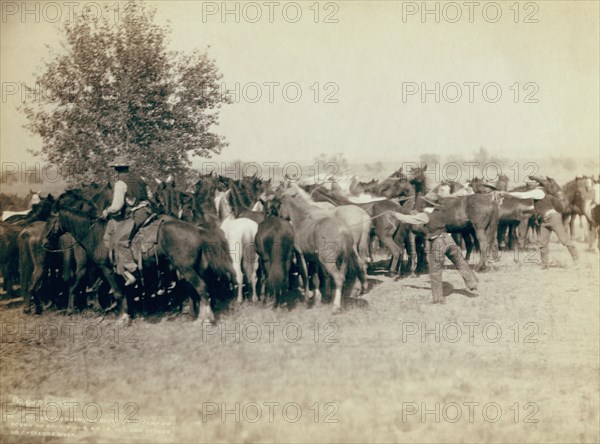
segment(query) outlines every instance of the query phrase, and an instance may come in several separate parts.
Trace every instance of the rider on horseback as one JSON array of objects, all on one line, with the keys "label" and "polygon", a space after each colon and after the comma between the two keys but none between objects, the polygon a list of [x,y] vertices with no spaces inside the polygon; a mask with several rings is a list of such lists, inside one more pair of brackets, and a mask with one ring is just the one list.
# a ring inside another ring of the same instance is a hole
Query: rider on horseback
[{"label": "rider on horseback", "polygon": [[[129,218],[133,219],[133,226],[129,234],[127,244],[130,249],[132,240],[139,229],[152,214],[148,201],[147,186],[145,182],[140,176],[130,173],[129,168],[132,164],[127,156],[119,156],[108,166],[112,166],[118,174],[118,178],[114,186],[114,190],[113,199],[111,205],[103,211],[102,216],[106,219],[109,215],[113,215],[122,220]],[[123,275],[126,279],[125,286],[130,285],[134,283],[136,279],[132,273],[137,267],[131,255],[118,255],[117,258],[123,262],[117,269],[123,268]]]}]

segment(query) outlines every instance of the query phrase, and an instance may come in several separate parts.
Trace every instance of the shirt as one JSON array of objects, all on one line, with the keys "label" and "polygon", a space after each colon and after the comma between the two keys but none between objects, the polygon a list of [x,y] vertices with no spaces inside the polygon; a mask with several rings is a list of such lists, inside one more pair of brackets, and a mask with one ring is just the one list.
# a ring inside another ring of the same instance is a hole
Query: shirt
[{"label": "shirt", "polygon": [[127,191],[127,186],[125,182],[119,179],[115,184],[113,191],[113,199],[111,205],[105,210],[109,214],[115,214],[121,211],[125,203],[125,198]]},{"label": "shirt", "polygon": [[429,215],[425,212],[407,215],[401,213],[395,212],[394,213],[395,218],[404,223],[408,224],[419,225],[423,224],[423,230],[428,238],[436,237],[446,232],[446,228],[442,211],[436,208]]}]

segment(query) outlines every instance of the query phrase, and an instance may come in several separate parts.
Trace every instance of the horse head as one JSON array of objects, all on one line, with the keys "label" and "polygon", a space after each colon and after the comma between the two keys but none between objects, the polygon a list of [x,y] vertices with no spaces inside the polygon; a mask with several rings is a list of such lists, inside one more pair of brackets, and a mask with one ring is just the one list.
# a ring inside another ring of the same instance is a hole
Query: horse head
[{"label": "horse head", "polygon": [[496,188],[500,191],[507,191],[508,189],[509,179],[507,175],[501,174],[498,178],[497,182],[496,183]]},{"label": "horse head", "polygon": [[181,219],[184,211],[184,204],[182,194],[176,187],[172,176],[170,176],[164,181],[157,180],[158,186],[154,194],[154,199],[157,205],[159,211],[165,214],[174,216]]},{"label": "horse head", "polygon": [[46,222],[42,238],[42,247],[47,249],[56,244],[58,239],[64,232],[59,222],[59,212],[52,212]]},{"label": "horse head", "polygon": [[427,165],[428,164],[424,163],[419,167],[411,169],[411,173],[407,176],[409,183],[415,187],[415,192],[420,193],[422,192],[425,193],[427,192],[426,187],[427,189],[426,176]]}]

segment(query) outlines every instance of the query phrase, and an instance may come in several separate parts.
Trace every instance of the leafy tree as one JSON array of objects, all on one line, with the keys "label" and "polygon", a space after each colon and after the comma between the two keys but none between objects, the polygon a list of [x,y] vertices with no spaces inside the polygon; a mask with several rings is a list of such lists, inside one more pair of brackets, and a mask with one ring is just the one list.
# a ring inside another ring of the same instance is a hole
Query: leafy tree
[{"label": "leafy tree", "polygon": [[52,52],[42,71],[36,74],[38,88],[43,92],[36,101],[23,107],[30,131],[42,137],[43,143],[41,152],[50,163],[58,164],[69,182],[106,180],[110,161],[117,155],[129,155],[142,175],[164,177],[170,174],[184,182],[191,177],[191,156],[209,157],[213,153],[219,153],[227,145],[223,137],[212,131],[217,126],[221,104],[232,102],[228,96],[221,94],[219,81],[222,77],[215,64],[205,52],[198,51],[188,54],[167,51],[166,41],[169,30],[154,23],[154,11],[136,2],[135,14],[123,15],[116,24],[108,21],[108,13],[96,22],[80,18],[64,26],[66,41],[60,54]]}]

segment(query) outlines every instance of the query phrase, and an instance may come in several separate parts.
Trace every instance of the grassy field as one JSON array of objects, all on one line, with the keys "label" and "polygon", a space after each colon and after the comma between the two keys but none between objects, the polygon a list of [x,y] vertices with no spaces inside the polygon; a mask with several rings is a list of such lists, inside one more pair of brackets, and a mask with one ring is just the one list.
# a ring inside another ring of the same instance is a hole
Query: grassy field
[{"label": "grassy field", "polygon": [[[129,325],[91,311],[68,317],[56,312],[37,317],[22,314],[18,301],[4,301],[0,316],[2,327],[0,388],[3,400],[1,441],[6,442],[512,442],[599,442],[599,297],[598,254],[584,251],[585,245],[578,242],[583,264],[573,269],[565,248],[552,242],[551,254],[559,266],[545,271],[524,257],[505,253],[494,272],[480,274],[480,296],[467,298],[460,275],[453,269],[445,270],[446,305],[432,305],[428,276],[397,281],[383,276],[371,276],[369,294],[347,300],[343,314],[332,316],[328,305],[307,310],[301,304],[289,310],[248,305],[222,313],[215,327],[203,327],[184,314],[133,320]],[[65,417],[69,401],[81,403],[74,408],[73,422],[53,422],[57,403]],[[26,415],[25,405],[39,401],[43,413]],[[67,438],[27,436],[31,431],[46,435],[56,432],[72,434]]]}]

